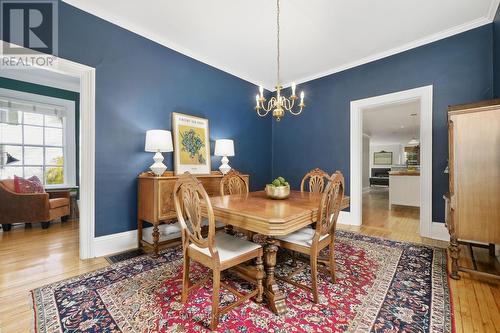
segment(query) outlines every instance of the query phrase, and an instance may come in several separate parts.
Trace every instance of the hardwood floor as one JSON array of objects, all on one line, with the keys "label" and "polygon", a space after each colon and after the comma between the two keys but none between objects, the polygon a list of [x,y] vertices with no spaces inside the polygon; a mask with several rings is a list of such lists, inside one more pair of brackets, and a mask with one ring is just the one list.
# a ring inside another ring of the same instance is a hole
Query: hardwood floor
[{"label": "hardwood floor", "polygon": [[[22,333],[31,331],[33,323],[30,294],[31,289],[47,284],[101,268],[108,265],[104,257],[82,261],[78,259],[78,224],[75,220],[64,223],[55,223],[47,230],[43,230],[36,224],[30,229],[24,229],[24,226],[16,226],[8,233],[0,232],[0,333]],[[500,280],[478,279],[461,272],[462,279],[458,281],[450,280],[455,312],[457,332],[500,332]],[[374,236],[396,240],[407,241],[445,247],[448,243],[418,237],[418,217],[416,230],[405,223],[414,223],[415,217],[409,212],[395,211],[390,214],[377,211],[377,201],[375,197],[372,202],[365,200],[366,205],[372,205],[363,226],[358,227],[339,225],[339,229],[355,231]],[[477,249],[475,254],[482,267],[500,274],[500,267],[489,258],[485,249]],[[461,264],[470,265],[470,256],[462,260]]]},{"label": "hardwood floor", "polygon": [[10,232],[0,232],[0,333],[6,333],[13,332],[18,333],[31,332],[33,327],[32,304],[29,291],[37,287],[101,268],[109,264],[104,258],[100,258],[81,261],[78,256],[78,221],[69,221],[64,223],[53,223],[48,230],[42,230],[39,224],[34,224],[30,229],[25,229],[23,225],[15,225]]}]

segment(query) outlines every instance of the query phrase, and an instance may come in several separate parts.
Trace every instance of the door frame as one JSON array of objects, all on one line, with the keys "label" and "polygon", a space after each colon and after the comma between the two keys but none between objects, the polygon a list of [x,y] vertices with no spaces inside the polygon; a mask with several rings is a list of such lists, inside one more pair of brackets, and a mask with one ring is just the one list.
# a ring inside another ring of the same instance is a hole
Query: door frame
[{"label": "door frame", "polygon": [[352,101],[350,104],[350,196],[351,200],[350,205],[350,218],[353,225],[362,225],[362,162],[363,110],[369,108],[381,106],[389,104],[414,101],[416,100],[420,101],[420,150],[421,154],[420,169],[420,235],[424,237],[431,237],[433,228],[432,223],[432,140],[433,86],[430,85],[421,87],[373,97]]},{"label": "door frame", "polygon": [[[95,224],[95,68],[58,57],[54,57],[55,59],[53,67],[37,67],[41,69],[78,78],[79,80],[80,108],[80,183],[79,191],[80,193],[79,213],[80,211],[79,224],[79,255],[81,259],[93,258],[95,255],[94,246]],[[39,54],[47,58],[47,55],[29,50],[32,54]],[[24,49],[23,47],[9,43],[13,47],[20,49]],[[0,62],[3,58],[8,56],[0,55]],[[2,44],[8,43],[0,40]]]}]

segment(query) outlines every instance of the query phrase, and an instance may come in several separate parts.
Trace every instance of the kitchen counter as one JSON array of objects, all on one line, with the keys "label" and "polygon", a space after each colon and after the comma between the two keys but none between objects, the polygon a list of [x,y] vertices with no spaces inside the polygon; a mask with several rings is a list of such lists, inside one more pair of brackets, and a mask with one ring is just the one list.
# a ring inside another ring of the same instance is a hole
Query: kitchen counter
[{"label": "kitchen counter", "polygon": [[420,171],[394,171],[389,173],[389,197],[390,209],[394,204],[407,206],[420,207]]},{"label": "kitchen counter", "polygon": [[391,171],[390,170],[389,175],[396,176],[420,176],[420,171]]}]

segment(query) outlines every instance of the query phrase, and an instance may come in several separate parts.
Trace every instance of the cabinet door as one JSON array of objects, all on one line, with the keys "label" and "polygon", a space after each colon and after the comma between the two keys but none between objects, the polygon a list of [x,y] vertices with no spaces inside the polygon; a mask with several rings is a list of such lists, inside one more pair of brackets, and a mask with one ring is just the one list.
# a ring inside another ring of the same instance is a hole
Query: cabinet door
[{"label": "cabinet door", "polygon": [[159,220],[165,220],[172,219],[176,217],[175,209],[173,201],[173,191],[175,184],[175,180],[160,180],[158,183],[158,197],[159,203],[158,201],[159,213]]}]

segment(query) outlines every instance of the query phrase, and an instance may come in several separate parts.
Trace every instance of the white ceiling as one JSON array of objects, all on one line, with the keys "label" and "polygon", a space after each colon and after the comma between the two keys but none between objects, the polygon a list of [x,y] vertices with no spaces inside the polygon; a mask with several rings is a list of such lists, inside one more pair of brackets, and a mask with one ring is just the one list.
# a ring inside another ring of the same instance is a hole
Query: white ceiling
[{"label": "white ceiling", "polygon": [[[293,81],[298,83],[333,73],[390,55],[492,22],[500,0],[385,0],[381,1],[365,0],[281,0],[282,81],[286,86]],[[251,82],[273,89],[276,82],[276,3],[272,0],[184,0],[180,1],[166,0],[65,0],[70,4],[196,59]]]},{"label": "white ceiling", "polygon": [[412,101],[410,102],[392,104],[363,110],[363,133],[370,136],[370,145],[406,144],[413,138],[419,138],[420,122],[420,101]]}]

